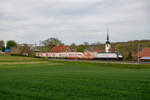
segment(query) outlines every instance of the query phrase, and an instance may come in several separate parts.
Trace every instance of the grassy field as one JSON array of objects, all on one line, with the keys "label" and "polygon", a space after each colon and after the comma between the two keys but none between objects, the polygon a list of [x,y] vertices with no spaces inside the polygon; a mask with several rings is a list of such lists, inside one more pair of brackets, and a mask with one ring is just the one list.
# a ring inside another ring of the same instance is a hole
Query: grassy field
[{"label": "grassy field", "polygon": [[150,100],[150,65],[133,65],[125,64],[127,65],[119,64],[94,63],[83,62],[51,61],[46,61],[42,59],[37,58],[19,57],[5,56],[1,56],[0,59],[0,100]]}]

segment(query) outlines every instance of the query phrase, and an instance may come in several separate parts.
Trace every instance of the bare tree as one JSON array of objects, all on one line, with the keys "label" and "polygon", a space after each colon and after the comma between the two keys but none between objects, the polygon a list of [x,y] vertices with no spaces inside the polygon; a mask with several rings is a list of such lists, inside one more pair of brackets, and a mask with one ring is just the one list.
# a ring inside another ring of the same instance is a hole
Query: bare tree
[{"label": "bare tree", "polygon": [[76,47],[77,47],[75,43],[72,43],[70,46],[71,51],[74,52],[76,51]]},{"label": "bare tree", "polygon": [[22,55],[27,55],[28,57],[28,53],[29,54],[31,50],[30,51],[30,46],[26,44],[24,44],[21,51]]},{"label": "bare tree", "polygon": [[5,45],[3,40],[0,40],[0,48],[1,48]]},{"label": "bare tree", "polygon": [[84,42],[83,44],[84,46],[88,46],[90,44],[88,42]]},{"label": "bare tree", "polygon": [[77,44],[73,43],[69,46],[72,47],[76,47],[76,45]]},{"label": "bare tree", "polygon": [[64,45],[64,43],[60,42],[62,41],[56,38],[52,37],[53,38],[49,38],[46,40],[42,41],[42,44],[47,47],[51,49],[52,47],[57,46]]},{"label": "bare tree", "polygon": [[0,40],[0,50],[5,51],[5,44],[3,40]]}]

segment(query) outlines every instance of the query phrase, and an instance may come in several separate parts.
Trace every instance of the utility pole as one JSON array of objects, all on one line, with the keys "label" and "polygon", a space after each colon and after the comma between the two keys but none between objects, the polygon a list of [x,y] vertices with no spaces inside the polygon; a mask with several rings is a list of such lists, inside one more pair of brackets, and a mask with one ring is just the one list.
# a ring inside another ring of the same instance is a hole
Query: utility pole
[{"label": "utility pole", "polygon": [[140,63],[140,53],[139,52],[140,48],[140,44],[138,42],[138,63]]},{"label": "utility pole", "polygon": [[41,48],[39,48],[41,53],[42,51],[42,41],[40,39],[39,43],[39,47]]}]

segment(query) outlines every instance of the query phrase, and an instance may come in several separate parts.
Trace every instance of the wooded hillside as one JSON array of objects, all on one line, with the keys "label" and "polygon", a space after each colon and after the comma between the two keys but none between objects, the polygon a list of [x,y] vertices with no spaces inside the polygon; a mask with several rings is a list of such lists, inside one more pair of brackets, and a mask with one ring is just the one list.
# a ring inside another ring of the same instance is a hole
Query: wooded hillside
[{"label": "wooded hillside", "polygon": [[[135,41],[121,42],[117,42],[111,43],[112,52],[113,51],[115,51],[116,50],[121,53],[124,57],[124,59],[127,59],[129,55],[129,53],[131,53],[133,57],[132,59],[137,59],[138,51],[138,47],[140,52],[141,49],[142,51],[142,48],[146,47],[150,47],[150,40],[133,40]],[[98,43],[100,44],[88,45],[86,46],[85,44],[85,46],[87,50],[92,51],[104,52],[105,46],[105,44],[102,44]]]}]

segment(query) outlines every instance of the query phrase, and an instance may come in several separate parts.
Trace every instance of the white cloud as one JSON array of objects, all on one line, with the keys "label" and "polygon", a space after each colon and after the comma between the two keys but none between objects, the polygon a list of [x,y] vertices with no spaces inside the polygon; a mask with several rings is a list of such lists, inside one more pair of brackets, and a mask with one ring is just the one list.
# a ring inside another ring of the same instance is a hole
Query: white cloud
[{"label": "white cloud", "polygon": [[94,42],[104,42],[105,38],[106,28],[109,27],[110,29],[110,36],[112,41],[124,41],[138,39],[150,39],[150,28],[149,30],[150,22],[150,18],[149,20],[150,15],[148,12],[150,9],[150,1],[148,0],[90,0],[0,0],[0,33],[1,35],[0,39],[7,40],[12,39],[29,43],[33,43],[33,42],[46,39],[51,36],[59,38],[63,41],[68,44],[73,43],[71,42],[81,43],[85,41]]}]

